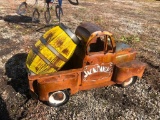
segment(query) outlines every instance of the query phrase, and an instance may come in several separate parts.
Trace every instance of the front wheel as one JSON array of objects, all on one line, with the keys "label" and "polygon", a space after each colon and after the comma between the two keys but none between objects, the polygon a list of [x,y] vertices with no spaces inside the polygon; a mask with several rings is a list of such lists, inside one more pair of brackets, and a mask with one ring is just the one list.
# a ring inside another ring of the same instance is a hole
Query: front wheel
[{"label": "front wheel", "polygon": [[56,5],[56,10],[55,8],[56,16],[60,23],[61,17],[61,13],[63,16],[63,11],[62,7],[61,7],[58,5]]},{"label": "front wheel", "polygon": [[49,106],[58,107],[63,105],[68,102],[69,98],[70,94],[69,96],[69,91],[67,90],[61,90],[63,91],[58,91],[54,92],[49,95],[49,103],[48,101],[49,105]]},{"label": "front wheel", "polygon": [[122,87],[127,87],[133,85],[137,80],[137,76],[134,76],[130,78],[126,80],[126,81],[122,83]]},{"label": "front wheel", "polygon": [[44,13],[45,20],[46,24],[49,24],[51,20],[51,17],[49,8],[48,7]]},{"label": "front wheel", "polygon": [[22,15],[26,15],[27,7],[27,3],[26,2],[22,2],[18,7],[17,12],[17,14]]}]

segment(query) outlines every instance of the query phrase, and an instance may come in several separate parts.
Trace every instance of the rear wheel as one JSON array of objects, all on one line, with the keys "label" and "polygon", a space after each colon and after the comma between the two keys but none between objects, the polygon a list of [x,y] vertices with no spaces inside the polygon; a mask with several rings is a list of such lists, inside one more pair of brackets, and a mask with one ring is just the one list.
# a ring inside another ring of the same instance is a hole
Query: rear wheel
[{"label": "rear wheel", "polygon": [[126,81],[122,83],[122,87],[127,87],[133,85],[137,80],[137,76],[134,76],[130,78],[126,80]]},{"label": "rear wheel", "polygon": [[69,98],[69,91],[67,90],[64,90],[60,91],[52,92],[49,96],[49,101],[48,99],[49,103],[48,101],[49,105],[50,106],[56,107],[61,106],[68,102]]},{"label": "rear wheel", "polygon": [[26,2],[22,2],[18,7],[17,12],[17,14],[22,15],[26,15],[27,9],[27,3]]},{"label": "rear wheel", "polygon": [[32,15],[32,22],[39,22],[40,13],[39,12],[37,8],[35,8]]},{"label": "rear wheel", "polygon": [[51,20],[51,17],[49,8],[48,7],[44,13],[45,20],[46,24],[49,24]]}]

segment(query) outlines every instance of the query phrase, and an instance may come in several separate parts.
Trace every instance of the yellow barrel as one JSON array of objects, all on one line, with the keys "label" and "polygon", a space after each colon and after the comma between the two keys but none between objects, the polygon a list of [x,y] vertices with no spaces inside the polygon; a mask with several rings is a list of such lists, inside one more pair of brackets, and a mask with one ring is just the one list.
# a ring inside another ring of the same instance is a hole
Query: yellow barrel
[{"label": "yellow barrel", "polygon": [[26,65],[29,70],[30,71],[35,74],[43,74],[55,72],[61,69],[63,66],[70,58],[73,54],[75,50],[77,45],[79,44],[79,40],[78,39],[67,27],[62,24],[56,26],[49,30],[45,33],[42,36],[36,43],[32,48],[29,53],[26,61]]}]

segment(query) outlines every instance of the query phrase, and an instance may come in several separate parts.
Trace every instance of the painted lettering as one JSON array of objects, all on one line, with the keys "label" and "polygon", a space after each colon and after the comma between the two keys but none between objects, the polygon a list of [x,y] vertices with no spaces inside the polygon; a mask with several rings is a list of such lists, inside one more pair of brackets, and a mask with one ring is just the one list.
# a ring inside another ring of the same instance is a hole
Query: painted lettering
[{"label": "painted lettering", "polygon": [[85,74],[84,77],[85,78],[89,77],[87,76],[94,74],[92,73],[103,72],[107,72],[105,73],[111,72],[112,68],[112,64],[109,65],[111,66],[108,66],[98,65],[88,70],[85,70],[84,73]]}]

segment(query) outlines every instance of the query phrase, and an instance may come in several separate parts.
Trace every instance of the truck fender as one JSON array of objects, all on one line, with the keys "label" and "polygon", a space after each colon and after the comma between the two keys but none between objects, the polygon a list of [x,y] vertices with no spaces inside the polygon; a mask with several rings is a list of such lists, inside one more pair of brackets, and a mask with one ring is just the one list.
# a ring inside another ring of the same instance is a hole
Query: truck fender
[{"label": "truck fender", "polygon": [[113,77],[115,82],[118,84],[120,84],[124,82],[126,80],[134,76],[136,76],[140,78],[141,78],[144,72],[145,67],[146,69],[146,64],[141,62],[137,60],[132,60],[132,61],[120,63],[118,64],[116,64],[115,70],[114,77]]}]

